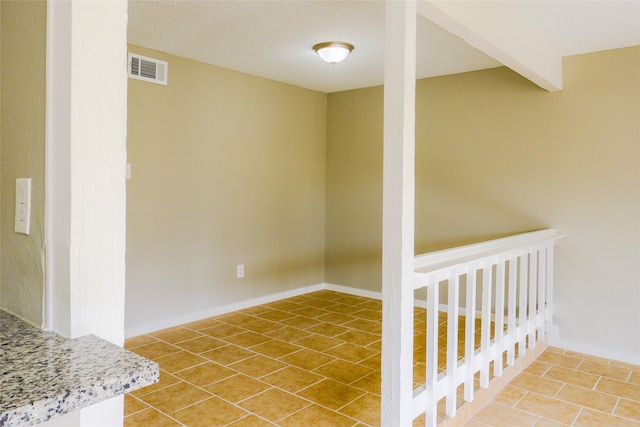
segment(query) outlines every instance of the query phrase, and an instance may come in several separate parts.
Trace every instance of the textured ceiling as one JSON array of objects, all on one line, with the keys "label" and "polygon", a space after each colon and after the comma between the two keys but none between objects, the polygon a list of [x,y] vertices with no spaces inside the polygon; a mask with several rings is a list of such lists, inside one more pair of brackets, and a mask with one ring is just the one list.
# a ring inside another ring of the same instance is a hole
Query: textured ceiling
[{"label": "textured ceiling", "polygon": [[[328,93],[343,90],[380,85],[383,81],[385,5],[383,1],[181,1],[129,0],[129,42],[135,44],[245,73]],[[566,56],[629,46],[640,45],[640,0],[632,1],[505,1],[491,2],[475,1],[467,3],[474,7],[484,4],[510,20],[509,31],[517,32],[519,27],[526,26],[540,32],[541,39],[552,42],[562,56]],[[498,62],[418,15],[417,40],[417,74],[419,78],[458,73],[501,66]],[[331,40],[347,41],[355,46],[355,50],[345,62],[333,66],[322,62],[311,48],[316,43]],[[516,37],[511,34],[505,33],[505,37]]]}]

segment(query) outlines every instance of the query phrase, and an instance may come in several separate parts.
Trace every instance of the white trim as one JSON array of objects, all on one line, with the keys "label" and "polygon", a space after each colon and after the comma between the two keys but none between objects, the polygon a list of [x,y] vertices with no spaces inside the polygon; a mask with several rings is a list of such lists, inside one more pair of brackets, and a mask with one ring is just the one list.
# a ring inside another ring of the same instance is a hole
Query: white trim
[{"label": "white trim", "polygon": [[191,322],[240,310],[263,304],[322,290],[327,289],[327,285],[323,283],[308,286],[241,301],[221,306],[173,317],[150,323],[137,327],[125,329],[125,337],[128,338]]},{"label": "white trim", "polygon": [[598,357],[632,364],[636,365],[640,365],[640,354],[621,352],[609,349],[571,341],[562,339],[555,339],[552,335],[549,338],[549,345],[563,349]]},{"label": "white trim", "polygon": [[325,283],[324,285],[324,289],[339,292],[345,293],[357,296],[361,296],[378,300],[382,300],[382,293],[380,292],[373,291],[356,288],[341,285]]}]

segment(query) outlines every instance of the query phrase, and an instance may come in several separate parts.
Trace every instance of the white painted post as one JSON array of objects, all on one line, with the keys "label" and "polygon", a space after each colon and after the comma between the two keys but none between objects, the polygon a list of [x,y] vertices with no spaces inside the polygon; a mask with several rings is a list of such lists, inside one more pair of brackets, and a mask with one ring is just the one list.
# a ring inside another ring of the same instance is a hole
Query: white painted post
[{"label": "white painted post", "polygon": [[454,269],[450,269],[448,283],[448,297],[447,304],[448,308],[447,323],[447,366],[446,370],[447,380],[446,412],[449,417],[455,417],[457,408],[456,379],[458,348],[458,337],[459,305],[459,275]]},{"label": "white painted post", "polygon": [[529,344],[530,348],[535,348],[537,341],[536,327],[537,309],[536,305],[537,297],[538,275],[538,249],[531,250],[530,268],[529,271],[530,275],[529,280],[529,317],[528,321],[529,325],[530,342]]},{"label": "white painted post", "polygon": [[547,277],[547,246],[542,246],[539,250],[539,275],[538,298],[536,316],[536,320],[539,340],[543,340],[546,332],[545,321],[546,291],[547,283],[546,285]]},{"label": "white painted post", "polygon": [[470,266],[467,271],[466,283],[467,285],[466,290],[465,345],[465,377],[464,396],[466,401],[471,402],[474,397],[474,379],[473,360],[475,352],[475,323],[476,301],[476,296],[477,292],[476,287],[476,269]]},{"label": "white painted post", "polygon": [[506,260],[501,258],[496,264],[496,282],[495,315],[495,341],[497,352],[496,350],[494,365],[494,375],[498,377],[502,376],[503,366],[503,353],[504,321],[505,278]]},{"label": "white painted post", "polygon": [[438,357],[439,351],[438,347],[439,331],[439,312],[438,308],[439,302],[439,283],[432,274],[429,278],[427,293],[427,317],[426,321],[427,335],[426,362],[426,416],[426,427],[436,427],[437,423],[437,402],[435,398],[435,388],[438,377]]},{"label": "white painted post", "polygon": [[384,148],[383,171],[383,263],[382,280],[383,310],[382,385],[381,420],[383,426],[408,426],[412,425],[413,343],[413,316],[415,184],[415,69],[416,43],[416,1],[387,1],[386,6],[384,89]]},{"label": "white painted post", "polygon": [[517,255],[512,254],[509,258],[508,301],[508,334],[510,340],[507,352],[507,362],[509,366],[513,366],[515,362],[515,345],[517,338],[515,331],[516,329],[516,295],[517,289],[516,285],[517,275],[516,277],[518,264]]},{"label": "white painted post", "polygon": [[493,274],[491,262],[487,261],[483,266],[482,295],[482,304],[481,313],[482,317],[481,332],[481,355],[480,386],[488,389],[490,377],[490,357],[489,353],[491,338],[491,312],[492,290],[492,280]]},{"label": "white painted post", "polygon": [[519,290],[519,320],[520,334],[518,344],[518,356],[524,356],[526,352],[527,346],[528,325],[527,322],[527,293],[528,285],[527,287],[528,273],[528,259],[529,255],[526,251],[520,254],[520,259]]}]

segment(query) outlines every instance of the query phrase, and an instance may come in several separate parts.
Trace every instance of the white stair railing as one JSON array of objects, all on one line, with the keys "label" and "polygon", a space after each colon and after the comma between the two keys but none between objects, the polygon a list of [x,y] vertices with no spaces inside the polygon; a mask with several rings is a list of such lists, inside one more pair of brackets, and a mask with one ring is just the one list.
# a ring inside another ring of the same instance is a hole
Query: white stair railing
[{"label": "white stair railing", "polygon": [[[421,255],[415,257],[415,289],[427,288],[426,355],[426,383],[414,389],[412,405],[413,419],[426,412],[426,427],[435,427],[437,422],[437,404],[440,399],[446,398],[446,417],[455,417],[457,406],[457,388],[464,383],[464,401],[471,402],[474,397],[474,377],[479,372],[480,387],[487,389],[491,375],[490,368],[493,364],[493,376],[502,377],[504,356],[509,367],[516,363],[516,356],[524,356],[529,348],[534,348],[537,342],[543,340],[552,320],[553,282],[553,252],[556,241],[562,237],[553,228]],[[438,314],[444,309],[447,313],[446,363],[443,371],[439,373]],[[464,358],[458,358],[459,330],[458,316],[465,313]],[[476,318],[481,320],[480,340],[476,343]],[[440,289],[447,286],[446,304],[441,303]],[[461,289],[465,289],[464,308],[461,307]]]}]

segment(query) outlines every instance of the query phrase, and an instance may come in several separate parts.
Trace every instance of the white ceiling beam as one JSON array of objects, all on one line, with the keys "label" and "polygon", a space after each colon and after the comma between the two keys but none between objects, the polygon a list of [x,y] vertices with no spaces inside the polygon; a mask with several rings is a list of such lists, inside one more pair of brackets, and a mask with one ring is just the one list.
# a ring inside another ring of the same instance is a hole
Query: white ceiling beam
[{"label": "white ceiling beam", "polygon": [[556,51],[551,43],[525,19],[517,14],[508,2],[464,1],[434,1],[424,0],[418,2],[417,9],[418,14],[451,33],[463,39],[467,43],[548,91],[562,91],[562,56]]}]

